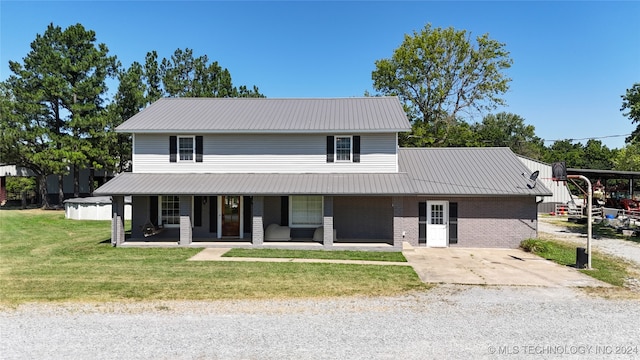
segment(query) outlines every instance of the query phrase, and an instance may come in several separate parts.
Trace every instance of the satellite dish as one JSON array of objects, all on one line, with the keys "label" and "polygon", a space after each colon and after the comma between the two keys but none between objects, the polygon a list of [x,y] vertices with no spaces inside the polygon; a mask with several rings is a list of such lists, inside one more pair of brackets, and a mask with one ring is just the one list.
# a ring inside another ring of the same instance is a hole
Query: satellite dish
[{"label": "satellite dish", "polygon": [[535,182],[539,175],[539,170],[534,171],[531,175],[529,179]]},{"label": "satellite dish", "polygon": [[531,189],[535,188],[535,187],[537,183],[536,181],[539,175],[539,171],[537,170],[530,175],[529,180],[529,184],[527,184],[527,188],[528,187]]}]

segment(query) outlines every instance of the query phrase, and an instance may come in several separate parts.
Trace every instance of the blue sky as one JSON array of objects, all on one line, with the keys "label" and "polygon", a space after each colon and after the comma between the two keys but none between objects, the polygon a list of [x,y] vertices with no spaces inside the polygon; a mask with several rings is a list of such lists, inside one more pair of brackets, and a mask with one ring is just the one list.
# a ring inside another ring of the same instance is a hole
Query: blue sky
[{"label": "blue sky", "polygon": [[[497,110],[518,114],[536,128],[536,134],[545,139],[584,138],[628,134],[636,127],[620,113],[621,97],[640,77],[640,2],[459,2],[414,1],[410,2],[318,2],[298,1],[224,2],[210,1],[182,2],[160,1],[89,1],[61,2],[9,1],[1,0],[0,5],[0,80],[9,77],[8,60],[22,60],[29,51],[30,44],[51,22],[64,28],[77,22],[96,32],[98,41],[106,44],[126,67],[134,61],[144,62],[146,51],[157,50],[161,57],[169,57],[176,48],[192,48],[196,56],[205,54],[230,70],[235,85],[257,85],[266,97],[339,97],[362,96],[366,90],[373,93],[371,76],[375,60],[390,57],[405,36],[429,23],[436,27],[450,27],[470,31],[473,36],[489,33],[490,37],[506,44],[514,63],[507,73],[512,80],[510,90],[505,96],[508,106]],[[624,136],[601,139],[608,147],[617,148],[624,146]]]}]

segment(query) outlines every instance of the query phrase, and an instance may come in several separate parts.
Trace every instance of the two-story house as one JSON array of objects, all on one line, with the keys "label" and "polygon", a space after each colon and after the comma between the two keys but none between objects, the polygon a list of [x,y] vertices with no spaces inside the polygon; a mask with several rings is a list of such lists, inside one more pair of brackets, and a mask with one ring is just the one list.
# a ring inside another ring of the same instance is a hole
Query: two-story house
[{"label": "two-story house", "polygon": [[[508,148],[398,148],[397,134],[412,128],[397,97],[366,97],[362,98],[276,99],[234,99],[182,98],[160,99],[115,129],[133,135],[132,172],[119,175],[95,191],[95,195],[111,195],[113,200],[112,244],[117,245],[141,240],[203,246],[300,247],[398,249],[406,242],[415,246],[517,247],[520,241],[537,235],[536,197],[551,194],[546,188],[529,179],[530,172]],[[132,197],[132,228],[130,237],[125,238],[123,223],[124,195]]]}]

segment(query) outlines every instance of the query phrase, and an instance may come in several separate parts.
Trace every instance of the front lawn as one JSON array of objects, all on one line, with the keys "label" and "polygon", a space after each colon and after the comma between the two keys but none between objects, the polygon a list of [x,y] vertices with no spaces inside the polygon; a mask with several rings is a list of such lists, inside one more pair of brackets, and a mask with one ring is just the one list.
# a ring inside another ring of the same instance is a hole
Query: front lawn
[{"label": "front lawn", "polygon": [[[578,270],[586,274],[597,279],[616,286],[623,286],[629,275],[627,268],[628,264],[618,258],[597,252],[592,250],[592,270]],[[525,251],[532,250],[531,252],[544,258],[555,262],[559,264],[568,266],[575,265],[576,261],[576,245],[564,242],[549,240],[530,239],[523,242]]]},{"label": "front lawn", "polygon": [[200,300],[338,296],[353,295],[390,295],[426,288],[410,266],[387,266],[332,264],[242,262],[198,262],[186,260],[201,250],[193,248],[113,248],[110,244],[110,222],[66,220],[62,211],[22,210],[1,210],[0,215],[0,303],[13,304],[36,301],[84,301],[99,302],[129,300]]},{"label": "front lawn", "polygon": [[311,250],[266,249],[243,249],[237,248],[229,251],[222,256],[225,257],[241,257],[264,258],[285,258],[308,259],[354,260],[376,261],[397,262],[407,262],[406,258],[399,252],[373,251],[333,251]]}]

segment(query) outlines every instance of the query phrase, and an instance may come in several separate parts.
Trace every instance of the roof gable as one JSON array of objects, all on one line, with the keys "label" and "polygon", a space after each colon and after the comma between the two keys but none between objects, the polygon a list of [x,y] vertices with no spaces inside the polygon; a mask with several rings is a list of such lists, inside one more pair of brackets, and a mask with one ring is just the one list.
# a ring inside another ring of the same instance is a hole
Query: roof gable
[{"label": "roof gable", "polygon": [[540,181],[531,189],[529,179],[531,172],[516,156],[509,148],[400,148],[398,154],[400,171],[407,172],[414,183],[417,193],[421,194],[442,195],[533,195],[544,196],[552,194]]},{"label": "roof gable", "polygon": [[259,98],[164,98],[155,102],[116,128],[117,132],[159,132],[184,133],[188,132],[207,133],[262,133],[339,132],[343,133],[354,132],[398,132],[409,131],[411,127],[400,102],[397,97],[363,97],[361,98],[333,98],[281,99]]}]

